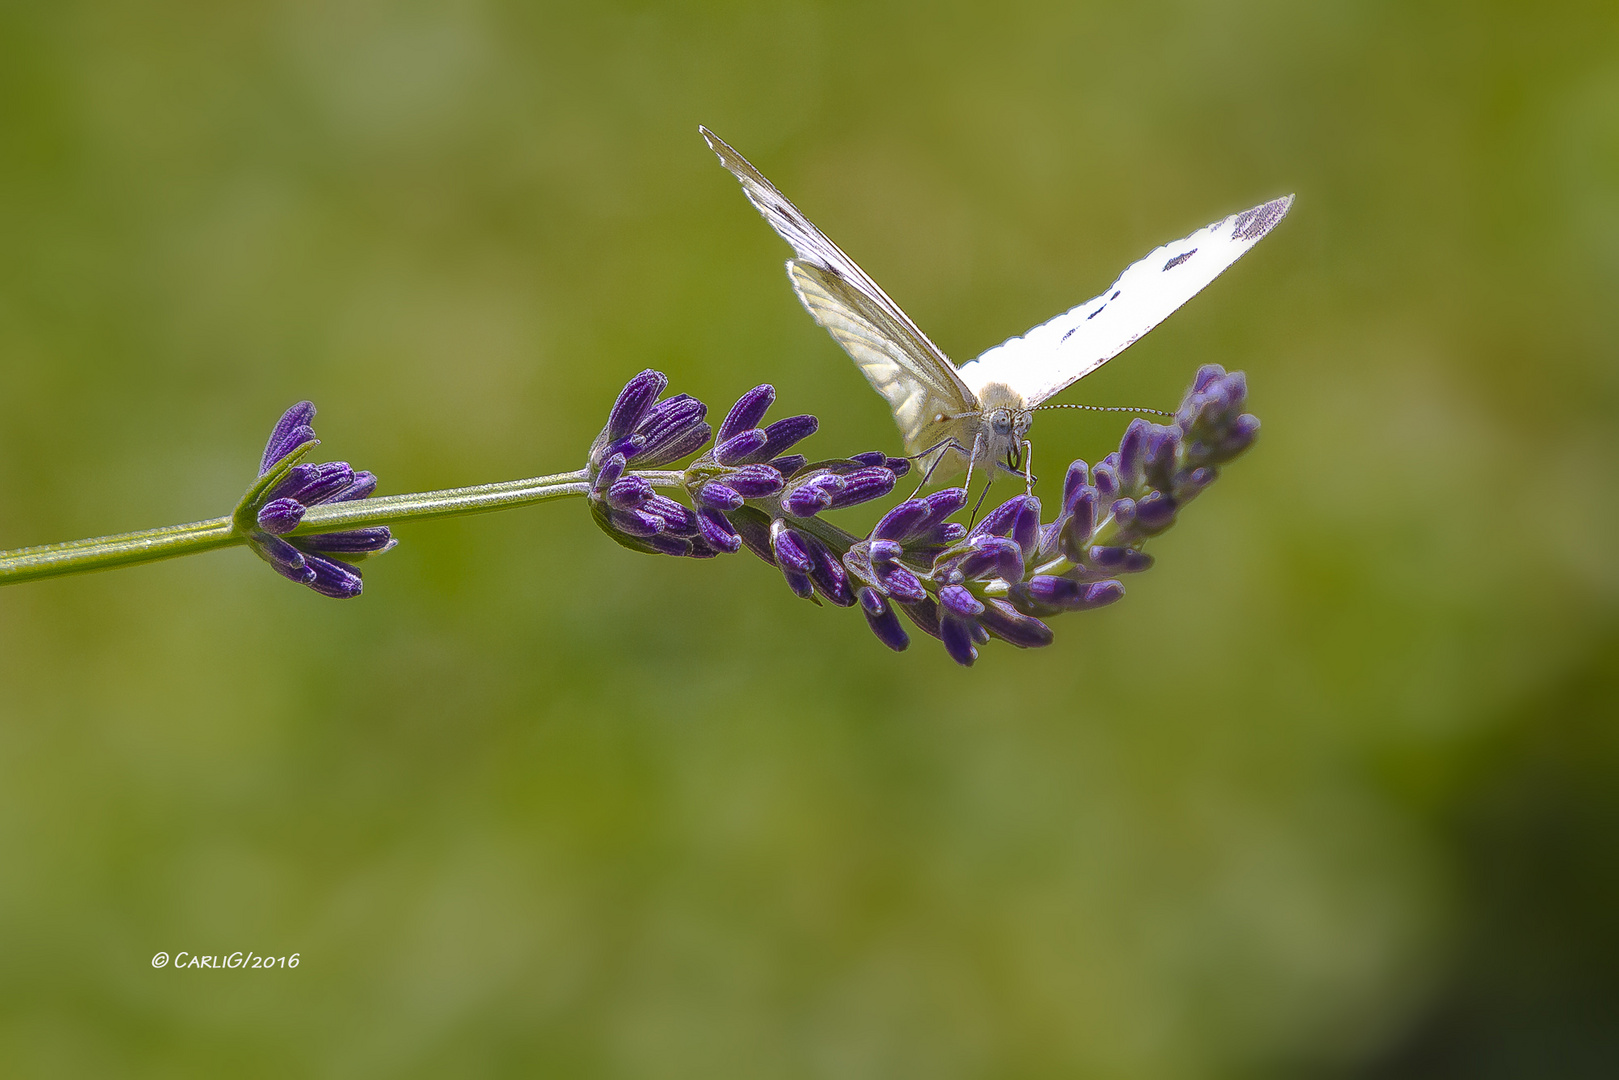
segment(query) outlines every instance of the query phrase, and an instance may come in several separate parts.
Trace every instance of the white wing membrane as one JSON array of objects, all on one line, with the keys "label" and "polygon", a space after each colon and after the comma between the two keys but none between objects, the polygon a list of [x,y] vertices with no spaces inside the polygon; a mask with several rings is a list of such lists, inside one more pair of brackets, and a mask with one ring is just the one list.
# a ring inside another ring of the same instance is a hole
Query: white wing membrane
[{"label": "white wing membrane", "polygon": [[990,384],[1003,383],[1021,395],[1026,406],[1039,404],[1120,353],[1190,299],[1251,248],[1286,215],[1294,196],[1288,195],[1218,221],[1178,241],[1161,246],[1131,266],[1103,294],[987,351],[961,367],[959,377],[976,396]]},{"label": "white wing membrane", "polygon": [[850,355],[872,386],[887,402],[912,453],[932,445],[925,440],[940,415],[952,418],[977,411],[977,402],[946,357],[868,275],[816,227],[749,162],[706,128],[699,129],[724,166],[740,180],[746,195],[774,230],[793,247],[797,257],[786,264],[791,283],[809,313]]}]

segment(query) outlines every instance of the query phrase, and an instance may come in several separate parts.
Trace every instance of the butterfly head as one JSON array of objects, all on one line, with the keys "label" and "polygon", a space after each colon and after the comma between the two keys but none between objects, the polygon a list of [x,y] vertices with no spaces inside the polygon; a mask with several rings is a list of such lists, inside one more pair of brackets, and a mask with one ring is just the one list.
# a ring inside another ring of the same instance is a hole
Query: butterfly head
[{"label": "butterfly head", "polygon": [[1032,420],[1032,414],[1020,395],[1004,384],[993,383],[984,387],[980,394],[979,433],[983,441],[983,455],[988,462],[1005,461],[1017,469],[1021,460],[1021,450]]}]

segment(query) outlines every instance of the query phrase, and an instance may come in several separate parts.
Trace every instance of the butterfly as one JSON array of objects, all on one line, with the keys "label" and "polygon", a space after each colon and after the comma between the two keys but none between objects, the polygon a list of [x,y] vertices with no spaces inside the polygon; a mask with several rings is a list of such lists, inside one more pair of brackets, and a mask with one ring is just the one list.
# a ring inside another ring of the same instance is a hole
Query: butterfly
[{"label": "butterfly", "polygon": [[1223,219],[1157,249],[1129,267],[1104,293],[988,350],[956,368],[896,303],[744,157],[703,126],[700,133],[771,227],[792,246],[796,256],[785,263],[790,282],[807,311],[844,348],[892,412],[909,454],[916,458],[937,450],[932,470],[945,477],[962,469],[1003,463],[1021,476],[1033,409],[1124,350],[1196,294],[1274,228],[1290,209],[1294,196],[1284,196]]}]

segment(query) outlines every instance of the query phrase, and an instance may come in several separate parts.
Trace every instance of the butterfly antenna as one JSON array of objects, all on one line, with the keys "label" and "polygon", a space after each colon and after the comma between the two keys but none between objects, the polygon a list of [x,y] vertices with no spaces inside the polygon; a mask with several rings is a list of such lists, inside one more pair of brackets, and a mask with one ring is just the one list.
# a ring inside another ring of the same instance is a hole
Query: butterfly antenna
[{"label": "butterfly antenna", "polygon": [[1036,406],[1030,411],[1053,409],[1078,409],[1091,411],[1110,412],[1142,413],[1166,417],[1173,417],[1174,413],[1155,409],[1140,407],[1104,407],[1081,404],[1050,404]]}]

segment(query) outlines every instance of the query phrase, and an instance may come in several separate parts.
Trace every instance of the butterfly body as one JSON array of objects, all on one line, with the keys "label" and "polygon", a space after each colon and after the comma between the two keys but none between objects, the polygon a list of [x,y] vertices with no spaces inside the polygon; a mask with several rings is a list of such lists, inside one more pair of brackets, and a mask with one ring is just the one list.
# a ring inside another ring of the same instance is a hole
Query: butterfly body
[{"label": "butterfly body", "polygon": [[834,337],[889,406],[909,454],[940,453],[931,470],[940,479],[968,466],[1019,469],[1034,409],[1123,350],[1203,288],[1275,226],[1291,207],[1292,196],[1276,199],[1223,219],[1156,250],[1129,267],[1107,291],[987,351],[958,369],[863,270],[815,226],[748,161],[704,127],[703,137],[772,228],[793,247],[796,257],[787,261],[789,281],[810,315]]}]

